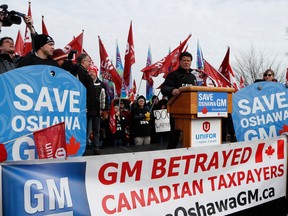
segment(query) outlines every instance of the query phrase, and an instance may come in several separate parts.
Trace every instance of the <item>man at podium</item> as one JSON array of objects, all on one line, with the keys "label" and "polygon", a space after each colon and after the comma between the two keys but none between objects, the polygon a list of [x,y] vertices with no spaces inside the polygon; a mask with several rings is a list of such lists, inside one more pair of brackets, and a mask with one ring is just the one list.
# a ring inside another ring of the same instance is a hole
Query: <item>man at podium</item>
[{"label": "man at podium", "polygon": [[[184,52],[180,54],[179,59],[179,65],[178,69],[175,70],[168,74],[164,82],[161,87],[161,92],[163,96],[167,96],[169,100],[174,96],[176,96],[177,97],[180,93],[179,88],[183,86],[192,86],[197,85],[197,80],[195,76],[192,72],[191,65],[193,59],[192,55],[188,52]],[[169,139],[167,149],[172,149],[176,148],[179,140],[180,134],[180,130],[175,129],[175,120],[174,118],[170,116],[170,120],[171,130],[169,135]]]}]

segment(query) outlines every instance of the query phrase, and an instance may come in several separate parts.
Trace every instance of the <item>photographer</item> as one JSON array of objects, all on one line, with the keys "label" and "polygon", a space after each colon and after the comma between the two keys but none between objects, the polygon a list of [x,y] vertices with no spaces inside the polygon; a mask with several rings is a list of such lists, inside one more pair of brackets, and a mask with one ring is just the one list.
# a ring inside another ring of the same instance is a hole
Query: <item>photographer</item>
[{"label": "photographer", "polygon": [[[14,55],[15,49],[14,40],[10,37],[4,37],[0,39],[0,74],[4,73],[8,71],[16,68],[21,58],[20,56],[16,55]],[[6,5],[1,5],[0,8],[1,9],[0,14],[0,32],[2,26],[10,26],[13,24],[20,24],[21,22],[21,17],[23,18],[23,19],[30,31],[32,37],[36,34],[33,25],[33,21],[31,17],[17,12],[12,12],[7,11],[8,6]],[[16,16],[15,14],[21,14],[21,16]]]}]

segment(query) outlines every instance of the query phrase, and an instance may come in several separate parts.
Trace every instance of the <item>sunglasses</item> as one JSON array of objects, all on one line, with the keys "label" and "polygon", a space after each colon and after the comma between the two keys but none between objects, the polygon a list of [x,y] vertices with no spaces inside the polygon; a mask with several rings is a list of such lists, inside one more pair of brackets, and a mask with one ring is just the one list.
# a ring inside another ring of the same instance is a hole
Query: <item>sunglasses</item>
[{"label": "sunglasses", "polygon": [[268,77],[267,76],[271,77],[273,75],[271,74],[264,74],[264,77]]}]

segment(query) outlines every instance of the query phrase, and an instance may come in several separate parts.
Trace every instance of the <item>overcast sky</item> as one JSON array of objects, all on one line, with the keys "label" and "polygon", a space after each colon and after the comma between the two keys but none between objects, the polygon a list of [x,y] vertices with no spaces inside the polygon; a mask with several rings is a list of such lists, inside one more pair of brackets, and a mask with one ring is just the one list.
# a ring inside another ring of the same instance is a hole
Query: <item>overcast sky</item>
[{"label": "overcast sky", "polygon": [[[191,33],[193,35],[188,42],[189,46],[188,50],[196,58],[196,45],[199,38],[204,57],[218,70],[229,45],[230,47],[230,62],[232,66],[235,61],[235,56],[253,46],[257,49],[267,52],[279,60],[284,68],[288,67],[288,56],[284,56],[288,49],[288,35],[285,31],[288,26],[288,0],[152,0],[87,0],[83,1],[73,0],[64,0],[60,1],[52,0],[31,0],[32,15],[37,32],[41,34],[41,16],[45,15],[45,23],[49,33],[54,39],[56,43],[55,48],[62,48],[71,41],[73,37],[79,35],[84,29],[84,47],[99,68],[98,34],[102,40],[110,58],[115,64],[116,54],[116,40],[118,40],[123,65],[124,63],[124,56],[130,21],[132,21],[136,62],[132,67],[132,77],[136,79],[138,88],[142,74],[140,70],[146,65],[147,53],[150,44],[152,55],[152,62],[158,61],[168,54],[169,48],[172,50]],[[15,10],[27,14],[29,1],[17,0],[1,3],[8,4],[8,10]],[[22,24],[2,28],[1,36],[11,36],[16,39],[17,32],[20,28],[23,37],[25,27],[23,22]],[[160,77],[155,80],[155,88],[164,81]],[[140,94],[144,94],[145,80],[141,85]],[[191,67],[196,67],[194,60]]]}]

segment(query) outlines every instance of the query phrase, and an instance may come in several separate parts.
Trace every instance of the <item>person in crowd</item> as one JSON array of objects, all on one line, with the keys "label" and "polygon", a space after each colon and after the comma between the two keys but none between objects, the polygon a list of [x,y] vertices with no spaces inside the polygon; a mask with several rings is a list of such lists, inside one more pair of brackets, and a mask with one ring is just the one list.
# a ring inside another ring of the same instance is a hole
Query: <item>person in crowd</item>
[{"label": "person in crowd", "polygon": [[67,61],[68,56],[67,53],[65,53],[61,48],[57,48],[59,49],[55,49],[53,52],[53,56],[52,57],[57,63],[59,67],[62,67],[65,61]]},{"label": "person in crowd", "polygon": [[[6,72],[16,68],[21,58],[19,55],[15,55],[15,47],[14,40],[10,37],[5,36],[0,39],[0,74],[2,74]],[[35,30],[33,26],[33,21],[31,17],[29,16],[25,16],[24,19],[24,23],[25,21],[26,25],[30,31],[34,38]],[[2,21],[3,17],[1,17],[1,11],[0,14],[0,24],[2,24]]]},{"label": "person in crowd", "polygon": [[[182,52],[179,57],[179,61],[180,61],[178,69],[168,74],[164,82],[161,87],[161,92],[163,96],[167,96],[170,100],[173,96],[177,97],[180,93],[180,92],[179,88],[182,86],[197,85],[197,80],[195,76],[192,72],[191,65],[193,59],[192,55],[188,52]],[[180,135],[180,130],[175,129],[175,119],[171,115],[170,118],[171,130],[169,136],[169,140],[167,148],[170,149],[176,148],[178,144]],[[197,101],[194,102],[197,103]]]},{"label": "person in crowd", "polygon": [[126,118],[120,110],[119,106],[117,105],[115,105],[114,108],[116,123],[116,134],[115,132],[112,136],[112,142],[113,142],[115,147],[121,146],[125,146],[127,145],[127,141],[125,131],[125,129],[127,125],[127,120]]},{"label": "person in crowd", "polygon": [[264,72],[263,77],[263,81],[268,81],[277,82],[277,80],[275,78],[275,74],[273,70],[272,69],[268,69]]},{"label": "person in crowd", "polygon": [[[90,147],[94,152],[94,154],[100,154],[100,151],[99,140],[94,136],[99,133],[97,133],[97,116],[100,115],[100,103],[99,99],[97,100],[96,92],[94,86],[92,77],[90,76],[88,72],[88,68],[90,67],[91,60],[89,56],[85,53],[81,53],[77,58],[78,68],[76,74],[77,72],[77,77],[81,83],[85,86],[86,90],[86,100],[87,122],[87,128],[86,137],[87,143],[86,150]],[[90,143],[90,139],[89,139],[91,131],[93,131],[94,142]]]},{"label": "person in crowd", "polygon": [[156,110],[160,109],[158,105],[159,105],[159,100],[158,96],[154,95],[153,94],[151,101],[151,114],[150,123],[151,127],[150,125],[151,133],[151,141],[152,145],[154,143],[160,143],[160,137],[159,133],[156,133],[155,126],[155,121],[154,110]]},{"label": "person in crowd", "polygon": [[151,143],[151,139],[150,122],[150,117],[149,108],[146,104],[146,98],[142,95],[140,95],[137,99],[137,104],[133,109],[131,115],[132,113],[132,118],[134,130],[134,141],[135,145],[146,145]]},{"label": "person in crowd", "polygon": [[19,61],[17,68],[30,65],[45,65],[58,66],[57,62],[52,58],[54,49],[54,41],[52,37],[48,35],[43,34],[39,34],[34,37],[34,50]]},{"label": "person in crowd", "polygon": [[95,117],[93,117],[93,119],[95,118],[95,130],[93,130],[94,140],[96,147],[97,148],[102,146],[102,142],[100,142],[100,133],[101,117],[101,113],[105,110],[106,102],[106,85],[98,78],[97,73],[97,69],[95,66],[91,66],[90,64],[90,66],[88,69],[88,73],[92,79],[93,81],[94,89],[96,97],[96,108]]}]

